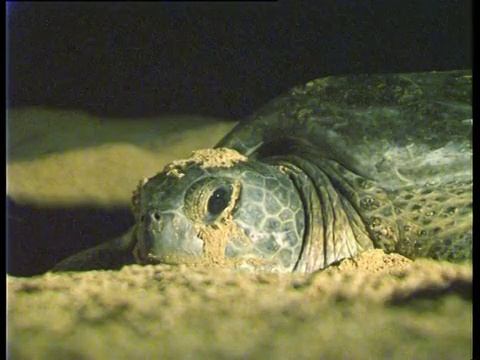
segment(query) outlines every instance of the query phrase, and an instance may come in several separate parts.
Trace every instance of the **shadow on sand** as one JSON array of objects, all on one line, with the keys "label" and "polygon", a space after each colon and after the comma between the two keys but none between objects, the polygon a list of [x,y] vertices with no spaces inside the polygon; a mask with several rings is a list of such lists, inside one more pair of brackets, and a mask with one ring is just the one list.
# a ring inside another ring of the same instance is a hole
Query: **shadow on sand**
[{"label": "shadow on sand", "polygon": [[16,203],[11,199],[7,197],[7,274],[14,276],[31,276],[41,274],[51,269],[54,265],[68,256],[116,237],[126,232],[135,223],[129,207],[119,207],[108,209],[96,207],[73,207],[65,208],[51,207],[47,208],[29,205],[21,205]]}]

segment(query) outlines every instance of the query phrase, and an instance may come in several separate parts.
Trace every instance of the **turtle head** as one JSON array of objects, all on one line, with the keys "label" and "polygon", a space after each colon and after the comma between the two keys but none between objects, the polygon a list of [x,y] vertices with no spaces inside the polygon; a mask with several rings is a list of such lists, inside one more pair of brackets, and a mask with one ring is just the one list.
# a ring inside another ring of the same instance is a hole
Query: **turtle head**
[{"label": "turtle head", "polygon": [[282,172],[279,168],[248,159],[235,151],[227,149],[198,150],[188,159],[173,162],[165,167],[164,171],[142,182],[133,197],[137,244],[133,253],[139,263],[190,263],[217,264],[260,271],[293,271],[301,250],[305,219],[302,202],[288,175]]}]

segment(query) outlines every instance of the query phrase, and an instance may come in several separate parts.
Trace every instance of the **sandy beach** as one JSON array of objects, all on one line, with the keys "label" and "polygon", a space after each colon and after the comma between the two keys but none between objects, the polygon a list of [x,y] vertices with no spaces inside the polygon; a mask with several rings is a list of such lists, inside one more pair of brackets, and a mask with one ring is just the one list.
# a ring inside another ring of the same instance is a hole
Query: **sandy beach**
[{"label": "sandy beach", "polygon": [[471,359],[472,343],[472,267],[422,259],[413,261],[397,255],[374,250],[322,272],[311,274],[252,274],[223,269],[206,269],[184,266],[127,266],[119,271],[99,271],[59,274],[44,273],[63,257],[121,234],[133,224],[130,209],[131,196],[140,179],[156,174],[171,160],[188,157],[192,150],[211,147],[236,124],[232,121],[186,116],[129,120],[102,119],[77,111],[29,108],[9,111],[7,173],[9,274],[7,278],[8,333],[7,342],[10,359],[142,359],[151,358],[174,359],[259,359],[381,359]]}]

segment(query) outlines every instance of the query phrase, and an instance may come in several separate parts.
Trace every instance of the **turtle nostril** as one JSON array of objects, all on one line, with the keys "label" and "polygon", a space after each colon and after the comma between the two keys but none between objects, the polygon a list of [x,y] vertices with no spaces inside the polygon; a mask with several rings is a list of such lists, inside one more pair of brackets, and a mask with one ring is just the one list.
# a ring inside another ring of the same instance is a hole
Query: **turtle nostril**
[{"label": "turtle nostril", "polygon": [[139,219],[141,223],[146,225],[147,226],[150,224],[154,223],[158,223],[161,221],[162,217],[160,212],[155,211],[151,213],[142,214]]},{"label": "turtle nostril", "polygon": [[149,215],[148,224],[146,224],[149,230],[151,231],[158,232],[162,231],[163,225],[162,216],[161,212],[157,211],[152,211]]}]

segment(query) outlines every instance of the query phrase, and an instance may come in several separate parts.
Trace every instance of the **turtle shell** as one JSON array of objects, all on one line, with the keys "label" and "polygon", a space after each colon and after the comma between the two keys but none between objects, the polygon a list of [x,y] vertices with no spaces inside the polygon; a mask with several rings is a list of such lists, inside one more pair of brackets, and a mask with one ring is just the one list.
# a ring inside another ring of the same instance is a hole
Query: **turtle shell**
[{"label": "turtle shell", "polygon": [[326,156],[365,176],[382,182],[383,187],[395,188],[408,182],[413,183],[436,180],[444,181],[461,176],[471,180],[472,80],[471,71],[451,71],[402,74],[366,75],[321,78],[294,88],[286,94],[274,100],[248,119],[242,122],[220,141],[217,146],[230,148],[248,156],[262,157],[289,152],[288,139],[299,139],[309,142]]}]

